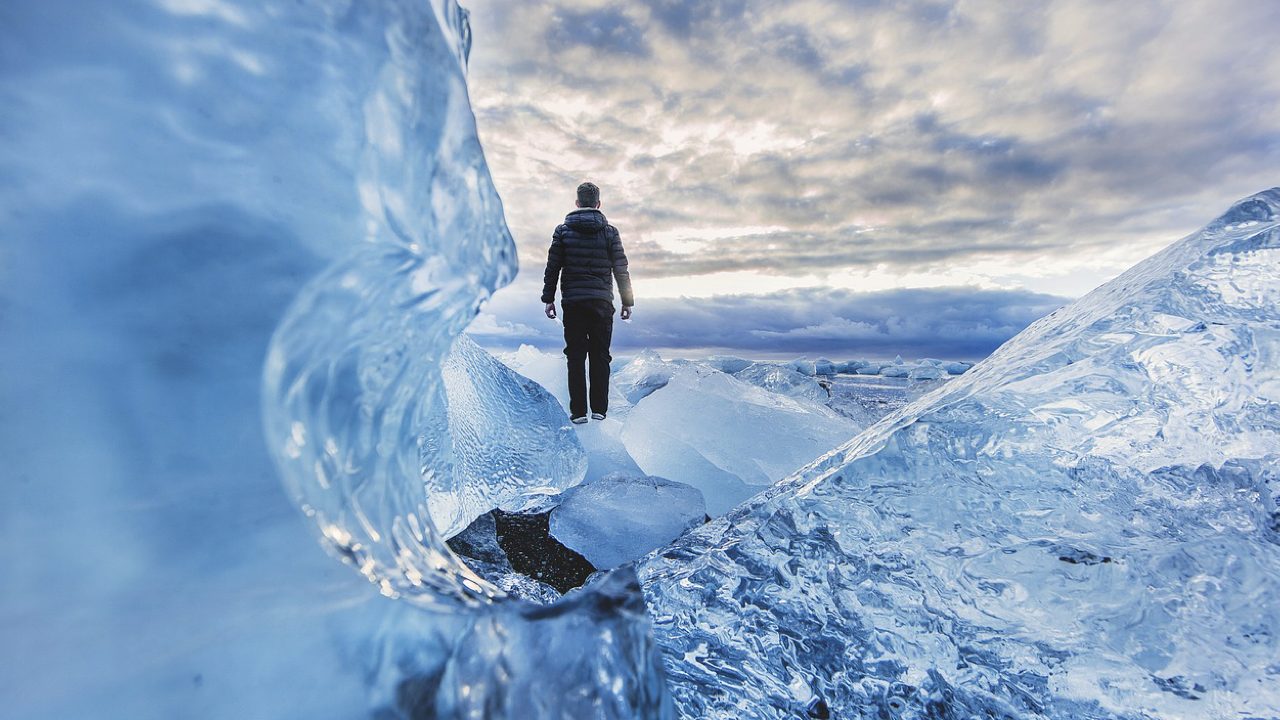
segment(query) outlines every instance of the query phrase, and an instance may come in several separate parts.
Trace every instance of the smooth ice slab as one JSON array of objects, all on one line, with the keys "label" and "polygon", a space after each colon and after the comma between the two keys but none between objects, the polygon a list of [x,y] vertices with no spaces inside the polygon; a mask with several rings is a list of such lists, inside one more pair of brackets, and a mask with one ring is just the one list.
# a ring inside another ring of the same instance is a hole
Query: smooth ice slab
[{"label": "smooth ice slab", "polygon": [[706,510],[701,492],[691,486],[657,477],[638,477],[615,473],[592,483],[570,489],[563,494],[561,503],[550,514],[550,532],[561,543],[582,555],[597,568],[611,568],[641,557],[649,552],[670,542],[687,530],[704,523]]},{"label": "smooth ice slab", "polygon": [[703,492],[709,513],[717,516],[848,439],[857,429],[851,422],[822,405],[773,393],[704,366],[688,365],[675,369],[668,384],[644,398],[632,409],[621,435],[626,448],[644,472],[690,484]]}]

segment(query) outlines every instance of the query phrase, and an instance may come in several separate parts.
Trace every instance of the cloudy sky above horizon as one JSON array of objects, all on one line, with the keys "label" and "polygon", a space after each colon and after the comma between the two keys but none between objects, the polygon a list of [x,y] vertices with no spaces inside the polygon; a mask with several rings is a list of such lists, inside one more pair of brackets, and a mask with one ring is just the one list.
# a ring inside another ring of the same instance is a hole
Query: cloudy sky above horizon
[{"label": "cloudy sky above horizon", "polygon": [[948,0],[670,1],[552,0],[540,3],[463,0],[472,15],[473,39],[469,85],[481,140],[520,255],[521,275],[490,303],[471,331],[490,348],[525,343],[558,350],[561,328],[542,317],[538,296],[550,233],[572,207],[574,187],[587,178],[602,186],[603,209],[622,234],[638,295],[635,319],[615,331],[615,349],[659,348],[677,356],[719,351],[780,358],[800,355],[982,357],[1022,327],[1210,220],[1240,198],[1280,183],[1280,149],[1280,3],[1230,0],[1123,3],[1053,0],[1007,3]]}]

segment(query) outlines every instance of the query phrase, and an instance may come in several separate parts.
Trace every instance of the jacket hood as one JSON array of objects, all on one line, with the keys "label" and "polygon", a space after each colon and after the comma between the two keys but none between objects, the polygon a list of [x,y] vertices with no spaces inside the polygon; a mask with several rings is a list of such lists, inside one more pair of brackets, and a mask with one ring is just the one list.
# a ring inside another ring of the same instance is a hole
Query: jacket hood
[{"label": "jacket hood", "polygon": [[607,221],[604,215],[600,210],[593,208],[579,208],[569,213],[564,221],[566,225],[580,231],[599,231],[607,226]]}]

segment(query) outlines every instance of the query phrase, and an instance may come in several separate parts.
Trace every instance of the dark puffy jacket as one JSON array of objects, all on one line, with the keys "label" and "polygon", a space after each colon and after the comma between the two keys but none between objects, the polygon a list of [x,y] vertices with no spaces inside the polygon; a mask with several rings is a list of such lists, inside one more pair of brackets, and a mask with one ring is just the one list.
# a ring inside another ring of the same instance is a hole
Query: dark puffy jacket
[{"label": "dark puffy jacket", "polygon": [[554,231],[545,272],[542,303],[554,303],[557,281],[560,285],[563,302],[597,299],[613,302],[613,277],[617,278],[619,292],[624,306],[632,306],[634,302],[628,268],[628,264],[618,232],[597,208],[580,208],[570,213],[563,224]]}]

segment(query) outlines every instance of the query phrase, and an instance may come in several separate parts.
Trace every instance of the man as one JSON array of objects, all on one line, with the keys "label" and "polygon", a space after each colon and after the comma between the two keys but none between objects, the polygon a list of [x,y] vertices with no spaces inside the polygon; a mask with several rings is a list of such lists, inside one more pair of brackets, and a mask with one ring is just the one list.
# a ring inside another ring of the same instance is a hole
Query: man
[{"label": "man", "polygon": [[[576,424],[587,423],[588,399],[592,419],[604,420],[607,414],[610,353],[614,305],[613,280],[616,276],[622,302],[621,319],[630,319],[634,301],[626,257],[617,231],[600,211],[599,187],[585,181],[577,189],[577,207],[554,232],[545,271],[542,298],[547,318],[557,318],[554,302],[557,282],[560,286],[570,400],[570,420]],[[590,357],[590,393],[588,398],[586,362]]]}]

